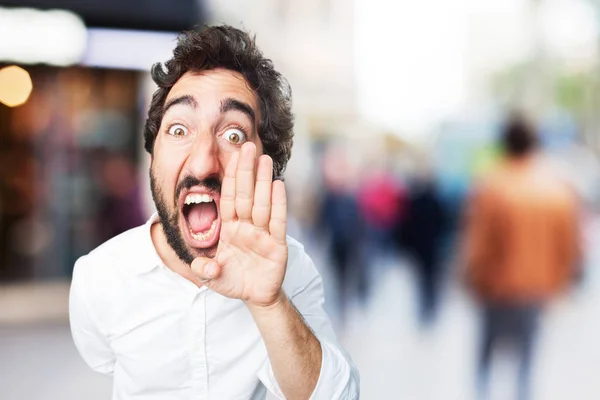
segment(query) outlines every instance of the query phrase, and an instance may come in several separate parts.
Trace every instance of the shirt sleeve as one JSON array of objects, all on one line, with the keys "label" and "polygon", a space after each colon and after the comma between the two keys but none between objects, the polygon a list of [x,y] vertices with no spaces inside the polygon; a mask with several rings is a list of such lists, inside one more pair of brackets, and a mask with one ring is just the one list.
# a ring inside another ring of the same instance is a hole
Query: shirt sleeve
[{"label": "shirt sleeve", "polygon": [[93,370],[106,375],[112,375],[115,363],[115,356],[107,341],[106,337],[101,331],[88,304],[89,291],[86,290],[85,257],[81,257],[75,264],[70,291],[69,306],[69,315],[71,331],[75,345],[83,359]]},{"label": "shirt sleeve", "polygon": [[[324,293],[322,280],[311,258],[303,251],[300,260],[301,264],[300,285],[296,285],[296,290],[291,294],[290,298],[320,342],[322,350],[322,360],[319,378],[310,400],[354,400],[359,398],[359,376],[357,368],[352,362],[348,354],[339,345],[330,320],[323,308],[324,300]],[[269,362],[259,375],[270,393],[279,399],[285,399],[276,381]]]}]

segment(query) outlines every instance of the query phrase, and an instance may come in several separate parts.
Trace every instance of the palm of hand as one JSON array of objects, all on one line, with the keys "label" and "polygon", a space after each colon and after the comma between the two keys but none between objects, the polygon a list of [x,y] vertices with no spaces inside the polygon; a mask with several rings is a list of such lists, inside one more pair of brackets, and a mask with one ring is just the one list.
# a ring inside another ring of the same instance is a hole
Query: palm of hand
[{"label": "palm of hand", "polygon": [[270,304],[274,301],[283,281],[285,273],[285,266],[287,262],[288,249],[286,244],[281,244],[267,232],[257,230],[253,224],[239,221],[231,221],[222,224],[220,240],[215,259],[221,267],[221,275],[210,284],[211,289],[227,297],[240,299],[258,304]]}]

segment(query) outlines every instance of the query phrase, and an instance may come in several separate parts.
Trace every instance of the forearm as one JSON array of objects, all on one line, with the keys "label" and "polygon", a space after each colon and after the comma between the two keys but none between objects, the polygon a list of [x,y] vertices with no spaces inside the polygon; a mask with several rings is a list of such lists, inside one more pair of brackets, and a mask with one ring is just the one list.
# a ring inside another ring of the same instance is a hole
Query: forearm
[{"label": "forearm", "polygon": [[281,289],[277,302],[270,307],[259,307],[248,304],[249,309],[257,325],[266,346],[272,369],[281,390],[287,399],[309,399],[317,384],[320,374],[322,358],[322,351],[320,343],[297,310]]}]

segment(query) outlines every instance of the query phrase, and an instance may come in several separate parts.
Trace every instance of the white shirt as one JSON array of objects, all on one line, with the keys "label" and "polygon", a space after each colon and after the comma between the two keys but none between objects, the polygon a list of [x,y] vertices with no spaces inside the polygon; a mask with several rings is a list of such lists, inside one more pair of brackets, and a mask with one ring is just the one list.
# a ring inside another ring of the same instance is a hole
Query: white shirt
[{"label": "white shirt", "polygon": [[[151,239],[150,228],[158,219],[154,214],[145,225],[130,230],[110,240],[76,262],[70,294],[70,323],[75,344],[83,358],[92,369],[113,377],[113,400],[228,399],[264,399],[268,392],[277,399],[284,399],[271,368],[265,346],[250,312],[242,301],[225,297],[205,287],[199,288],[164,265],[157,254]],[[329,319],[322,307],[324,300],[322,281],[312,261],[298,242],[288,237],[288,264],[283,289],[316,335],[322,346],[322,364],[319,379],[311,399],[359,399],[359,381],[358,372],[348,356],[338,344]]]}]

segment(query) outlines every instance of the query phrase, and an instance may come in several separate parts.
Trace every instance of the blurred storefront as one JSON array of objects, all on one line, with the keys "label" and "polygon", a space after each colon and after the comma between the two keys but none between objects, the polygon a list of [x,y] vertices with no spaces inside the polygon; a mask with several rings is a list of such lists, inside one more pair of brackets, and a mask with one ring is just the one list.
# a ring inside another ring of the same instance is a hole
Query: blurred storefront
[{"label": "blurred storefront", "polygon": [[[200,2],[194,0],[173,2],[160,0],[146,1],[107,1],[100,3],[92,1],[0,0],[0,154],[0,282],[69,277],[75,260],[109,238],[144,221],[148,212],[144,207],[145,183],[142,168],[147,162],[142,151],[142,131],[149,95],[154,89],[148,77],[148,70],[152,63],[166,60],[175,44],[176,32],[202,23],[206,18]],[[16,71],[30,77],[29,87],[20,87],[7,71]],[[10,98],[21,94],[24,101],[12,102]]]},{"label": "blurred storefront", "polygon": [[[136,72],[80,68],[39,67],[30,67],[34,89],[26,104],[13,108],[0,107],[0,200],[1,204],[0,245],[0,278],[5,279],[33,278],[66,275],[76,258],[119,230],[119,225],[129,223],[123,219],[123,208],[135,204],[135,169],[139,128],[137,99],[138,79]],[[136,210],[131,208],[129,215],[137,224]]]}]

